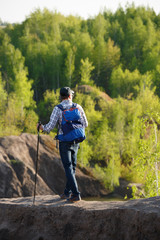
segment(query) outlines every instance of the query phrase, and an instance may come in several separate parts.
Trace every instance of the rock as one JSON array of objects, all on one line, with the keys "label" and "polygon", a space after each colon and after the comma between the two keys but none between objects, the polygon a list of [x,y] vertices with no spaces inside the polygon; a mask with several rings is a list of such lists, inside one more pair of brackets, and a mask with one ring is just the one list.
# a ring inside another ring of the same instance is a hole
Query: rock
[{"label": "rock", "polygon": [[82,200],[82,201],[72,204],[66,203],[66,200],[62,200],[56,195],[48,195],[36,196],[36,201],[34,206],[32,203],[33,198],[29,197],[23,198],[1,199],[0,202],[0,240],[54,240],[52,239],[59,240],[98,240],[96,239],[105,240],[159,240],[160,232],[160,197],[155,197],[151,198],[126,201],[112,202],[101,202],[95,201],[91,202]]},{"label": "rock", "polygon": [[[25,133],[19,136],[12,136],[4,137],[0,138],[0,198],[8,197],[7,198],[27,196],[32,196],[34,191],[35,173],[36,156],[37,146],[37,136],[35,135]],[[50,136],[41,134],[40,137],[38,164],[37,185],[36,191],[37,195],[60,194],[63,192],[65,184],[65,176],[64,171],[55,142]],[[83,197],[105,195],[107,192],[100,182],[93,178],[93,177],[83,173],[78,167],[76,174],[79,187]]]}]

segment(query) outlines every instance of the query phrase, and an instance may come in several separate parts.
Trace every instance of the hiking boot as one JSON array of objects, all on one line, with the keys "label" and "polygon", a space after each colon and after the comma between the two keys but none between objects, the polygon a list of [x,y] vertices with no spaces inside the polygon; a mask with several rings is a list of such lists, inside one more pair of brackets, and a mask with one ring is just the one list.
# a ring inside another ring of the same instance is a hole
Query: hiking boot
[{"label": "hiking boot", "polygon": [[67,199],[71,197],[71,194],[67,194],[67,195],[64,193],[60,195],[60,198],[63,199]]},{"label": "hiking boot", "polygon": [[80,195],[76,196],[72,194],[70,198],[67,199],[68,202],[71,203],[77,202],[81,200],[81,199]]}]

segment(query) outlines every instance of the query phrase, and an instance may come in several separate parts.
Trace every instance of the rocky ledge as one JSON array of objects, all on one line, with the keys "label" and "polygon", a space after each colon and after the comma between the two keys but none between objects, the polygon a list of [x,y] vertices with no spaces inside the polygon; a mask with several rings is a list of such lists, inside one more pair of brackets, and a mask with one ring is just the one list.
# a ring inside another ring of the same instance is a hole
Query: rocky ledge
[{"label": "rocky ledge", "polygon": [[0,199],[0,239],[7,240],[56,240],[92,240],[96,239],[115,240],[160,240],[160,197],[116,202],[82,201],[72,204],[60,199],[58,195],[42,195],[40,196],[36,196],[35,204],[33,206],[33,198],[29,197],[4,199]]}]

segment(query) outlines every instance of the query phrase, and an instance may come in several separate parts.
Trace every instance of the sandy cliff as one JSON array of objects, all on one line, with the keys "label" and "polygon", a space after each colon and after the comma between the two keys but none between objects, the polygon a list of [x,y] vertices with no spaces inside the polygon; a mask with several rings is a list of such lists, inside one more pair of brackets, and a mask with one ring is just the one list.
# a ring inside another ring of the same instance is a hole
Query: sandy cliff
[{"label": "sandy cliff", "polygon": [[[23,134],[19,136],[12,136],[4,137],[0,138],[0,198],[4,197],[11,198],[13,197],[32,196],[34,191],[35,171],[35,167],[37,144],[37,136],[29,134]],[[39,153],[38,167],[37,190],[37,194],[41,195],[52,194],[60,194],[63,192],[65,184],[65,176],[62,164],[60,159],[59,154],[56,148],[55,142],[52,138],[47,135],[41,134],[40,138]],[[92,196],[96,196],[106,194],[106,190],[104,188],[101,183],[88,174],[83,172],[77,168],[76,174],[79,187],[83,197]]]}]

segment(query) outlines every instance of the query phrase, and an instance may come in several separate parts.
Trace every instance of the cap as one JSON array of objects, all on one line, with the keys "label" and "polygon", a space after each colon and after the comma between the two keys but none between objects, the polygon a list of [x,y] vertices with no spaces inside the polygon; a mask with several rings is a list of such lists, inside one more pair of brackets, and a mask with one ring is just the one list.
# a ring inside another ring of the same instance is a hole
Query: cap
[{"label": "cap", "polygon": [[64,96],[69,97],[71,94],[73,97],[74,91],[72,90],[68,87],[64,87],[60,89],[60,94],[62,97],[66,97]]}]

